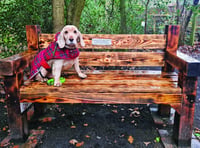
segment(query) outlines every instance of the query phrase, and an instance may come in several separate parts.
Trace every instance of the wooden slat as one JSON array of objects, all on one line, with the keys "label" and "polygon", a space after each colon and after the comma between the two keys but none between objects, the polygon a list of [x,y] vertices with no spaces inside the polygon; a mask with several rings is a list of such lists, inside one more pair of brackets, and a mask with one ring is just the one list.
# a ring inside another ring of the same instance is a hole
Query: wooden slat
[{"label": "wooden slat", "polygon": [[[106,84],[106,85],[101,83],[100,85],[96,84],[89,85],[92,83],[86,84],[77,84],[73,85],[72,83],[68,85],[67,83],[63,84],[63,86],[59,88],[50,87],[45,84],[44,85],[36,83],[33,86],[29,87],[31,88],[27,87],[21,90],[26,90],[24,91],[29,92],[33,95],[37,94],[40,95],[40,93],[46,93],[48,96],[49,92],[50,94],[54,92],[57,94],[59,91],[59,94],[57,95],[62,96],[64,92],[65,94],[66,92],[66,90],[70,92],[77,93],[81,92],[90,93],[96,92],[99,93],[141,93],[148,93],[152,92],[157,93],[169,93],[167,94],[173,93],[171,94],[177,93],[181,93],[180,89],[178,89],[172,86],[169,85],[171,84],[164,84],[160,83],[156,85],[153,85],[153,82],[148,82],[146,84],[143,80],[143,83],[135,84],[137,83],[130,83],[131,81],[129,80],[129,84],[127,81],[127,84]],[[115,82],[116,83],[119,81]],[[43,87],[44,89],[41,88]]]},{"label": "wooden slat", "polygon": [[[159,35],[155,34],[138,35],[128,34],[129,35],[121,34],[84,34],[82,35],[86,45],[85,47],[80,47],[78,48],[85,49],[164,49],[166,46],[166,35],[160,34]],[[40,43],[39,47],[41,48],[45,48],[48,46],[50,42],[54,41],[55,35],[56,34],[40,34],[39,39],[39,43]],[[92,45],[92,39],[111,39],[112,45]]]},{"label": "wooden slat", "polygon": [[[63,103],[63,97],[65,101],[72,101],[69,103],[74,103],[82,101],[86,101],[92,97],[94,102],[122,102],[147,103],[167,103],[162,99],[167,99],[167,97],[170,97],[168,101],[172,101],[172,103],[178,103],[181,95],[181,89],[176,87],[173,82],[170,78],[161,78],[153,79],[150,77],[140,77],[130,80],[131,76],[124,76],[123,79],[120,75],[120,79],[114,78],[118,75],[105,75],[98,74],[94,75],[88,75],[88,78],[82,80],[74,76],[69,76],[64,84],[60,87],[47,86],[47,84],[38,82],[34,82],[28,86],[23,86],[20,91],[21,97],[21,101],[40,101],[42,99],[34,100],[40,98],[47,98],[50,100],[42,100],[45,102],[53,103],[54,101],[59,100],[60,97]],[[119,96],[124,97],[119,99]],[[85,95],[81,98],[81,95]],[[117,99],[113,97],[115,95]],[[33,100],[30,99],[33,98]]]},{"label": "wooden slat", "polygon": [[36,95],[31,95],[22,93],[20,102],[29,102],[48,103],[91,103],[98,104],[107,103],[112,104],[110,103],[119,104],[129,104],[127,103],[134,104],[146,104],[150,103],[167,104],[170,102],[170,104],[177,104],[181,103],[181,97],[183,97],[179,94],[162,94],[156,93],[158,94],[152,93],[146,93],[144,96],[144,93],[66,93],[62,96],[60,96],[56,94],[48,95],[44,94],[40,94],[40,96]]},{"label": "wooden slat", "polygon": [[[113,71],[103,71],[105,72],[99,71],[99,74],[94,72],[95,73],[84,71],[83,72],[87,74],[87,78],[85,79],[80,79],[77,75],[76,73],[68,74],[67,73],[66,79],[67,83],[75,81],[77,81],[81,83],[84,83],[88,81],[92,81],[92,80],[96,81],[96,83],[102,79],[102,75],[104,72],[104,77],[103,75],[104,80],[111,80],[118,81],[120,80],[126,82],[127,80],[138,81],[138,80],[145,81],[151,80],[152,81],[159,81],[166,82],[164,81],[171,82],[177,82],[178,80],[177,74],[173,74],[167,75],[168,74],[158,75],[151,75],[153,74],[146,75],[142,75],[132,74],[134,73],[125,75],[121,73],[116,73]],[[111,82],[109,83],[113,83],[115,82]],[[132,72],[134,72],[133,70]],[[127,72],[128,74],[128,71]]]},{"label": "wooden slat", "polygon": [[80,58],[80,65],[95,66],[163,66],[164,64],[164,53],[150,52],[81,52],[80,55],[79,60]]}]

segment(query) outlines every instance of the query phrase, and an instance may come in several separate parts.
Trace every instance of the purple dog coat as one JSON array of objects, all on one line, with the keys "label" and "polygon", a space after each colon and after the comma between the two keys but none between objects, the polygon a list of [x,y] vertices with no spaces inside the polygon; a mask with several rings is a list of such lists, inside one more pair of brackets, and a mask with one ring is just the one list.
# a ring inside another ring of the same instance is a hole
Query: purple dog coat
[{"label": "purple dog coat", "polygon": [[72,49],[68,49],[64,47],[65,48],[59,48],[58,44],[56,43],[58,36],[60,33],[59,31],[55,36],[55,41],[51,43],[50,43],[48,47],[42,50],[37,54],[32,62],[31,66],[31,70],[29,79],[33,79],[35,75],[39,73],[41,66],[45,68],[45,69],[49,69],[51,68],[48,64],[47,62],[52,59],[62,59],[69,60],[74,59],[79,56],[79,52],[78,48]]}]

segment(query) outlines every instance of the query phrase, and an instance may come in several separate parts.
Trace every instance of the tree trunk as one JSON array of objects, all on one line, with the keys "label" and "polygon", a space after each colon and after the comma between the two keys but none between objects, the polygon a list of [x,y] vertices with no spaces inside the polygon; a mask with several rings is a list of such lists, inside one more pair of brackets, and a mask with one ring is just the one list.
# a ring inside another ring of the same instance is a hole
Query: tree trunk
[{"label": "tree trunk", "polygon": [[[192,10],[189,10],[189,11],[186,9],[185,8],[186,1],[184,0],[183,4],[182,9],[179,15],[180,16],[178,21],[180,21],[177,23],[181,25],[181,29],[179,41],[179,45],[184,45],[184,42],[187,29],[189,23],[192,15]],[[193,6],[194,6],[198,5],[199,1],[200,0],[194,0],[193,2]],[[180,11],[180,8],[179,9]]]},{"label": "tree trunk", "polygon": [[144,34],[147,34],[147,26],[148,12],[148,7],[150,0],[147,0],[146,4],[145,5],[145,21]]},{"label": "tree trunk", "polygon": [[125,8],[126,10],[125,4],[125,0],[120,0],[120,22],[121,26],[120,24],[121,28],[120,26],[120,31],[122,34],[126,34],[127,33],[126,18],[126,13]]},{"label": "tree trunk", "polygon": [[64,19],[65,21],[64,12],[64,0],[52,0],[53,12],[53,32],[55,33],[59,31],[63,28],[65,24]]},{"label": "tree trunk", "polygon": [[70,3],[67,8],[67,20],[66,24],[69,25],[76,25],[74,26],[79,27],[81,15],[83,9],[85,4],[85,0],[71,0]]}]

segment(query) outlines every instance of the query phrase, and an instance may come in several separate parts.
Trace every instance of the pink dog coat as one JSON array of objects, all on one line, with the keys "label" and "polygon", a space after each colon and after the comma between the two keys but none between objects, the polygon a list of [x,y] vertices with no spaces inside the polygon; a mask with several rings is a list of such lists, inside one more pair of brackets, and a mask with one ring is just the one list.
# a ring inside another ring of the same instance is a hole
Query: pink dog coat
[{"label": "pink dog coat", "polygon": [[72,49],[68,49],[64,47],[65,48],[59,48],[58,44],[56,43],[58,36],[60,33],[59,31],[55,36],[55,41],[51,43],[50,43],[48,47],[42,50],[37,54],[32,62],[31,66],[31,70],[29,79],[33,79],[35,75],[39,73],[41,66],[48,70],[49,69],[51,68],[47,62],[52,59],[62,59],[69,60],[74,59],[79,56],[79,52],[80,53],[78,48]]}]

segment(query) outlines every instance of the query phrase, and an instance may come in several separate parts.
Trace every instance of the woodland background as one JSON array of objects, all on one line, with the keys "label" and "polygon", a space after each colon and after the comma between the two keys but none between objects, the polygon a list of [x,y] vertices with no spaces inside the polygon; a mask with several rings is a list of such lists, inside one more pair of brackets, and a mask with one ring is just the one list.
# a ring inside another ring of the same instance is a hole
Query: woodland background
[{"label": "woodland background", "polygon": [[79,28],[82,33],[107,34],[140,34],[147,33],[151,34],[162,33],[164,32],[165,25],[174,24],[181,24],[181,31],[180,44],[193,44],[195,42],[200,40],[200,31],[199,27],[200,23],[199,11],[200,9],[199,0],[0,0],[0,58],[4,58],[9,56],[26,50],[26,36],[25,27],[26,25],[37,24],[41,26],[43,32],[54,33],[60,31],[63,26],[67,24],[73,24],[79,27]]}]

